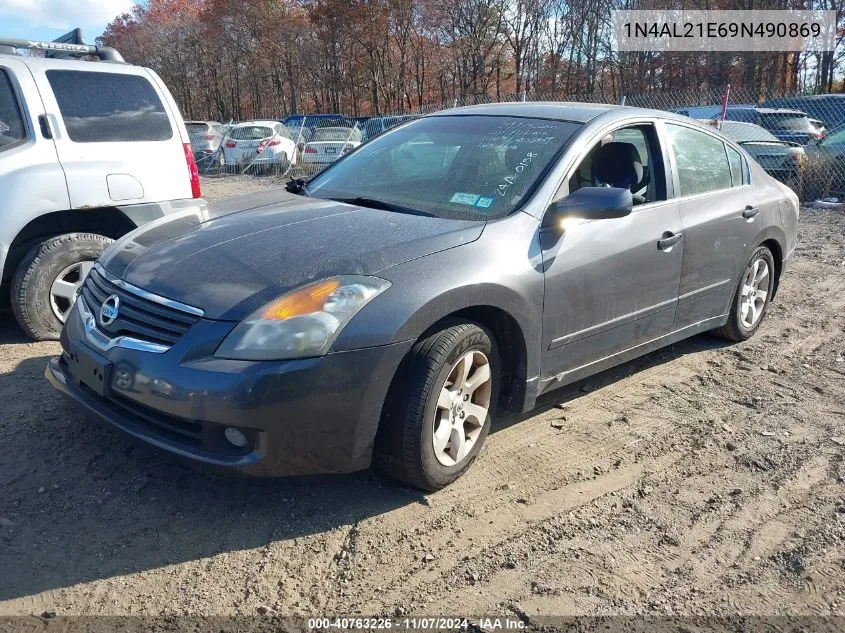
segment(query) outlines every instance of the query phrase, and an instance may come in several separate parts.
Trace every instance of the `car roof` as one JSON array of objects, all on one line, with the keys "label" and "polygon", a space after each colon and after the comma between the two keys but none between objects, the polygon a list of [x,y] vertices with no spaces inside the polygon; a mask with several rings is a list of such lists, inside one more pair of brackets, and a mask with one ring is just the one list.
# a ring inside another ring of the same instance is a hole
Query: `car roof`
[{"label": "car roof", "polygon": [[507,116],[516,116],[549,119],[585,123],[614,109],[620,109],[624,107],[604,104],[558,102],[517,102],[515,103],[495,103],[458,107],[434,113],[428,116],[461,115],[475,114],[480,115]]},{"label": "car roof", "polygon": [[276,120],[251,120],[234,124],[234,127],[249,126],[256,126],[256,125],[272,127],[281,123]]},{"label": "car roof", "polygon": [[758,107],[756,109],[758,113],[765,114],[787,114],[800,115],[807,116],[805,112],[796,109],[782,108],[776,108]]},{"label": "car roof", "polygon": [[[739,143],[755,141],[776,142],[781,142],[772,134],[760,126],[752,123],[726,120],[722,122],[721,128],[712,128],[721,131],[723,135]],[[699,120],[705,123],[710,120]]]},{"label": "car roof", "polygon": [[429,117],[456,115],[477,115],[527,117],[582,123],[586,123],[601,116],[605,119],[624,119],[639,116],[690,122],[689,117],[667,111],[610,104],[571,102],[519,102],[517,103],[498,103],[459,107],[432,113]]},{"label": "car roof", "polygon": [[71,70],[80,68],[91,69],[94,67],[104,72],[108,72],[110,66],[123,69],[130,68],[140,69],[142,67],[123,62],[107,61],[100,60],[96,61],[91,61],[75,58],[70,58],[38,57],[28,55],[0,53],[0,59],[10,59],[22,62],[31,68],[48,69],[64,69]]}]

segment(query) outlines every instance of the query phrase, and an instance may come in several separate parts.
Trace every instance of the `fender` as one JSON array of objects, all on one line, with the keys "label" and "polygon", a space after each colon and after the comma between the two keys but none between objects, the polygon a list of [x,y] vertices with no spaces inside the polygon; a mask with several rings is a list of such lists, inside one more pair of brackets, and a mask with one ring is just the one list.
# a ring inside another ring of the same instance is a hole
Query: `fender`
[{"label": "fender", "polygon": [[[538,241],[539,220],[526,214],[519,213],[488,224],[478,240],[399,265],[380,272],[378,276],[391,282],[391,287],[361,310],[343,330],[331,348],[334,352],[416,340],[438,322],[451,315],[468,309],[497,310],[511,318],[521,332],[525,353],[525,366],[516,369],[516,377],[527,382],[526,401],[533,405],[531,383],[536,387],[540,366],[544,276]],[[444,270],[454,274],[443,275]]]}]

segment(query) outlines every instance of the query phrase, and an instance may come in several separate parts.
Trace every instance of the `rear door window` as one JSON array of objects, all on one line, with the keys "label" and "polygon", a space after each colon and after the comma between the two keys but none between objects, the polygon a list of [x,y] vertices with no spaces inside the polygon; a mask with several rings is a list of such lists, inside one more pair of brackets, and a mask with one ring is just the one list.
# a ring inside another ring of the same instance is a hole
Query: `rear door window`
[{"label": "rear door window", "polygon": [[679,186],[678,196],[691,196],[732,187],[731,171],[724,143],[717,138],[705,132],[683,126],[667,123],[666,128],[674,156]]},{"label": "rear door window", "polygon": [[15,90],[7,71],[0,69],[0,151],[16,146],[26,139],[26,128]]},{"label": "rear door window", "polygon": [[48,70],[46,74],[56,99],[70,139],[78,143],[162,141],[172,138],[173,134],[169,120],[161,100],[150,82],[141,76],[114,73],[59,70]]}]

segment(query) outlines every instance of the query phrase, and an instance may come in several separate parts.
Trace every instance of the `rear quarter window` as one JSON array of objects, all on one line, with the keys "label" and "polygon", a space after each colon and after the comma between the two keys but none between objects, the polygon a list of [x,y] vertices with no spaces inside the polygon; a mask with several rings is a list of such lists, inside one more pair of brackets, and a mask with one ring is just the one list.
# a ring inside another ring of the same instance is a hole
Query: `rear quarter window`
[{"label": "rear quarter window", "polygon": [[53,91],[69,137],[72,141],[81,143],[163,141],[172,138],[173,132],[163,104],[151,83],[142,76],[101,72],[50,70],[45,73]]},{"label": "rear quarter window", "polygon": [[0,151],[16,146],[26,139],[26,128],[15,91],[8,73],[0,68]]}]

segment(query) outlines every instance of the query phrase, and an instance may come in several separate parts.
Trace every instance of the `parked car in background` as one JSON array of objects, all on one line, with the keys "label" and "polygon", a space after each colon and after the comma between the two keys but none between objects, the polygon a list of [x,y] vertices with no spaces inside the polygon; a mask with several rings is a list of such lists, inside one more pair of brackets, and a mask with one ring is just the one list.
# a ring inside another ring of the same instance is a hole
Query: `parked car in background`
[{"label": "parked car in background", "polygon": [[839,126],[831,130],[818,142],[809,144],[806,148],[807,160],[807,168],[804,177],[806,198],[812,200],[825,197],[835,197],[845,201],[845,122]]},{"label": "parked car in background", "polygon": [[[131,234],[108,250],[96,265],[63,330],[61,355],[50,360],[46,373],[53,386],[102,423],[183,458],[262,476],[355,471],[376,465],[405,483],[432,491],[454,482],[475,462],[496,416],[531,410],[540,395],[693,335],[711,330],[732,341],[748,340],[759,329],[797,244],[798,196],[768,175],[732,140],[689,119],[659,111],[594,104],[512,103],[451,109],[413,121],[374,139],[307,182],[294,180],[275,199],[267,192],[215,204],[206,223],[174,222]],[[416,160],[405,159],[412,144]],[[103,437],[104,451],[115,444]]]},{"label": "parked car in background", "polygon": [[809,117],[822,121],[827,129],[832,129],[845,121],[845,94],[826,94],[824,95],[814,95],[783,97],[776,98],[766,101],[766,106],[776,108],[790,108],[807,113]]},{"label": "parked car in background", "polygon": [[827,129],[823,121],[816,119],[810,118],[810,122],[819,136],[819,138],[823,137],[827,130]]},{"label": "parked car in background", "polygon": [[[56,339],[94,262],[109,243],[147,222],[170,215],[204,217],[207,209],[201,197],[199,175],[190,139],[177,106],[161,79],[150,69],[126,64],[114,49],[84,45],[77,30],[59,44],[0,37],[0,289],[0,308],[11,308],[21,328],[36,340]],[[18,55],[17,49],[47,51],[45,56]],[[101,61],[81,61],[82,55]]]},{"label": "parked car in background", "polygon": [[[780,140],[806,145],[810,140],[818,140],[822,136],[811,123],[809,117],[802,111],[780,108],[776,109],[742,105],[732,105],[727,108],[725,118],[727,120],[753,123],[762,127],[770,132]],[[699,106],[674,110],[674,112],[698,119],[713,119],[719,116],[721,112],[721,106]]]},{"label": "parked car in background", "polygon": [[203,171],[222,168],[225,163],[224,155],[220,147],[224,137],[224,126],[218,122],[210,121],[187,121],[186,126],[198,167]]},{"label": "parked car in background", "polygon": [[347,120],[340,114],[316,114],[314,115],[292,115],[287,117],[281,121],[287,128],[301,128],[331,125],[336,125]]},{"label": "parked car in background", "polygon": [[805,159],[805,150],[803,146],[793,143],[782,141],[766,130],[755,124],[736,121],[724,121],[721,125],[720,131],[747,151],[760,165],[769,174],[795,191],[799,189],[801,172]]},{"label": "parked car in background", "polygon": [[364,125],[362,129],[362,141],[366,141],[389,129],[407,121],[419,118],[415,115],[395,115],[397,116],[376,117],[370,118]]},{"label": "parked car in background", "polygon": [[333,162],[343,155],[348,153],[360,145],[362,141],[360,130],[353,127],[319,127],[314,129],[309,139],[305,144],[302,153],[302,164],[309,164],[326,165]]},{"label": "parked car in background", "polygon": [[291,165],[296,164],[297,158],[296,144],[291,138],[287,128],[278,121],[263,121],[259,120],[235,124],[229,131],[224,145],[225,163],[241,170],[249,168],[255,172],[272,170],[284,174]]}]

